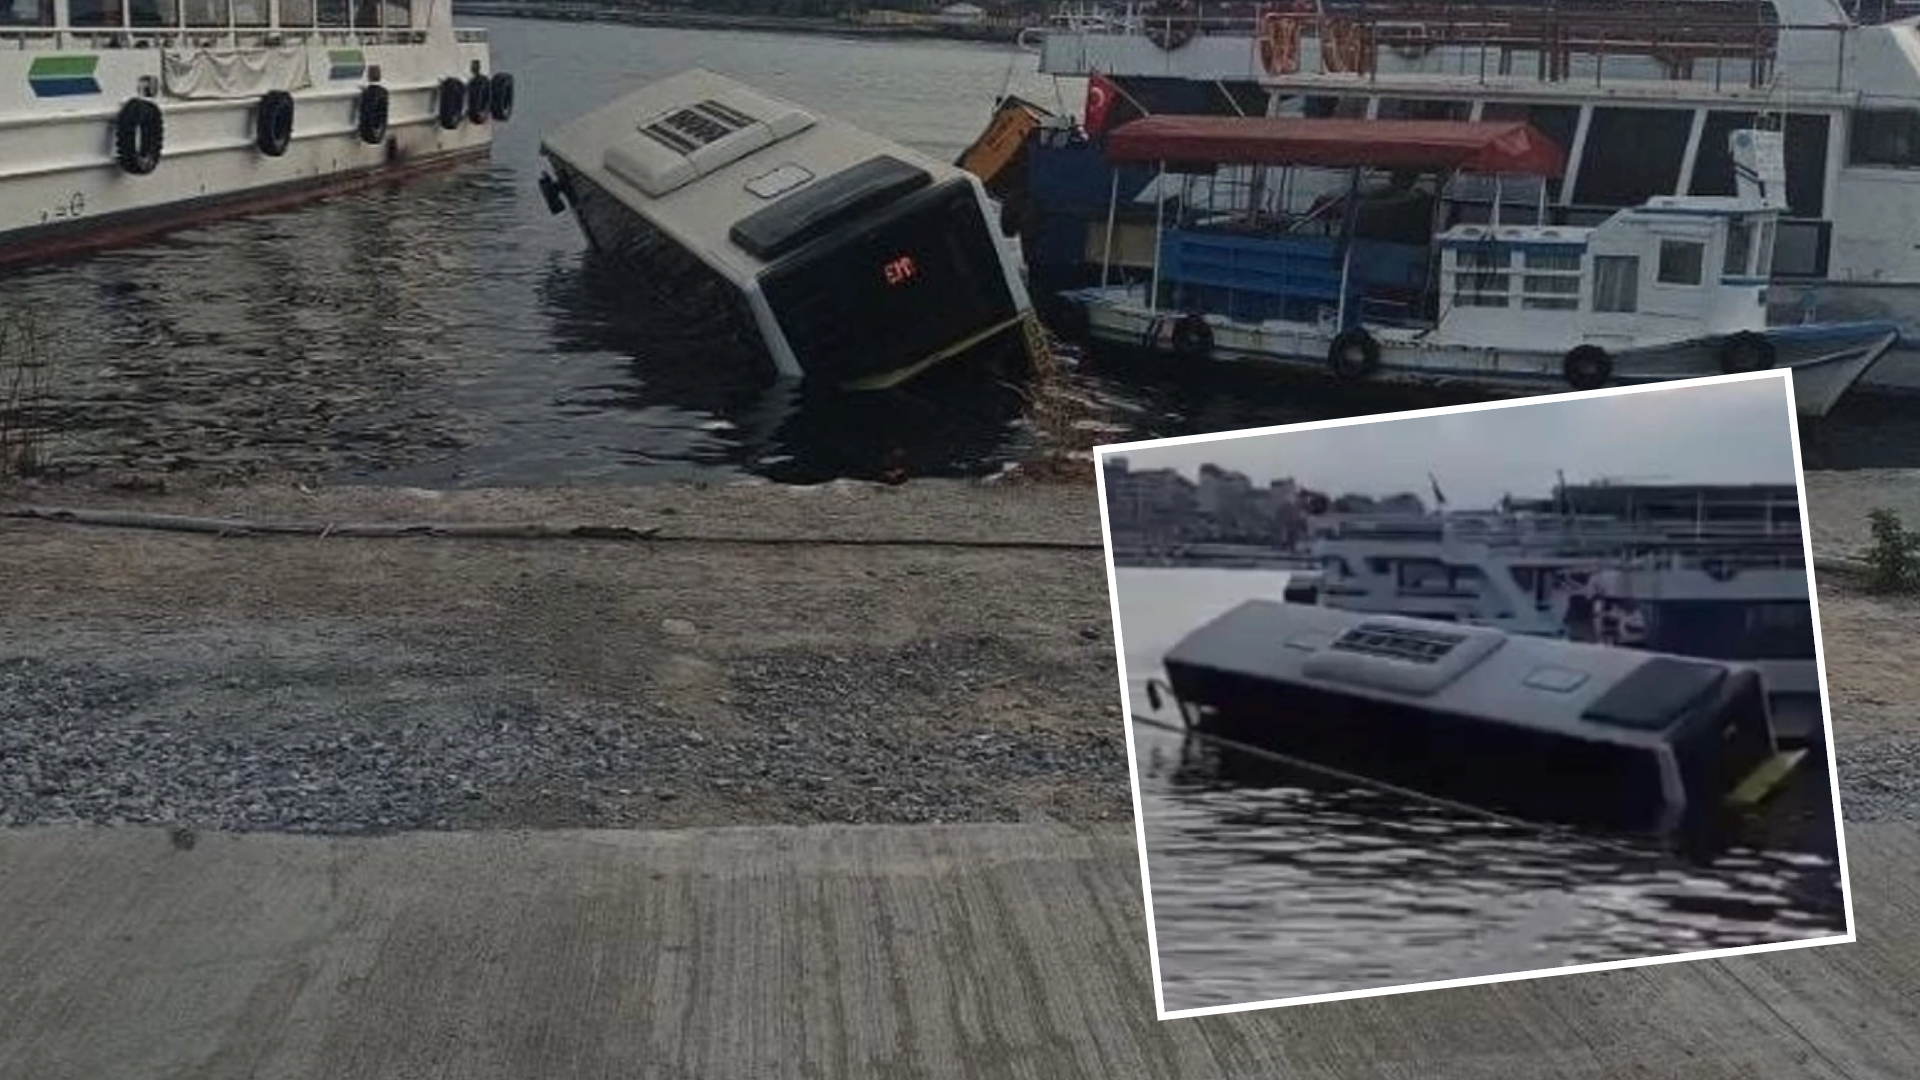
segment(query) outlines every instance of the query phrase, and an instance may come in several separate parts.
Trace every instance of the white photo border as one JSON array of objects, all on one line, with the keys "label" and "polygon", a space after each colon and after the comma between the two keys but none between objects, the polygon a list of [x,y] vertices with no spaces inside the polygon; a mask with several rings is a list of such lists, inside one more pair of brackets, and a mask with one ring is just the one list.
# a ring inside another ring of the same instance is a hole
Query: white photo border
[{"label": "white photo border", "polygon": [[[1518,398],[1097,446],[1093,449],[1101,526],[1129,766],[1144,911],[1149,943],[1157,1020],[1167,1020],[1399,994],[1848,943],[1857,939],[1838,778],[1824,642],[1820,619],[1797,409],[1790,368],[1764,371],[1675,380],[1623,387]],[[1138,451],[1264,436],[1619,396],[1770,380],[1784,383],[1812,615],[1829,786],[1846,923],[1845,933],[1826,937],[1533,970],[1170,1011],[1166,1010],[1150,881],[1132,699],[1128,677],[1105,481],[1105,458]]]}]

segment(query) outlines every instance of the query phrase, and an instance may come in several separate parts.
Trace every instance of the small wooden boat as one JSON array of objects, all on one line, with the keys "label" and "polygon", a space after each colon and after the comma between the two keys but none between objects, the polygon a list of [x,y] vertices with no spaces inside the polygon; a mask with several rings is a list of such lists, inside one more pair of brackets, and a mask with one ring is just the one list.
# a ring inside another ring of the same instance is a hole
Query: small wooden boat
[{"label": "small wooden boat", "polygon": [[[1068,333],[1096,344],[1166,354],[1183,361],[1251,360],[1344,382],[1387,381],[1523,395],[1781,368],[1793,370],[1797,406],[1804,415],[1825,415],[1900,338],[1896,323],[1860,322],[1768,326],[1766,277],[1785,186],[1778,133],[1740,129],[1729,136],[1742,191],[1733,197],[1666,196],[1623,210],[1594,227],[1461,222],[1413,243],[1421,217],[1445,215],[1445,189],[1463,178],[1551,177],[1565,165],[1559,149],[1527,124],[1161,116],[1126,124],[1110,135],[1105,152],[1113,163],[1155,162],[1161,170],[1152,198],[1176,207],[1156,224],[1154,265],[1148,280],[1070,291]],[[1351,177],[1345,196],[1288,205],[1289,182],[1275,170],[1341,168]],[[1363,191],[1360,176],[1368,169],[1392,172],[1387,190]]]}]

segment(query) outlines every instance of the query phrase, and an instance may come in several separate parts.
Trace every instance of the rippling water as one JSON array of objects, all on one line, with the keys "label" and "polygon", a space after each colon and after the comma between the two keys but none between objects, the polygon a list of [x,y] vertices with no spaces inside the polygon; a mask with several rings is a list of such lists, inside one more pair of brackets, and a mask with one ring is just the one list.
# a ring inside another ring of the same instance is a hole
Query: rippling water
[{"label": "rippling water", "polygon": [[[1564,833],[1546,834],[1195,747],[1155,727],[1134,725],[1164,1006],[1176,1010],[1827,936],[1846,930],[1837,864],[1830,857],[1736,848],[1698,862]],[[1252,596],[1278,597],[1285,573],[1216,570],[1121,570],[1117,582],[1129,680],[1137,687],[1158,671],[1161,656],[1188,630]],[[1148,715],[1143,695],[1134,694],[1136,715]]]},{"label": "rippling water", "polygon": [[[571,219],[549,215],[534,186],[540,133],[642,83],[694,65],[711,67],[950,159],[977,134],[1002,89],[1077,111],[1084,86],[1038,76],[1033,58],[996,45],[863,40],[477,19],[491,30],[497,65],[516,74],[521,91],[514,121],[499,128],[491,160],[402,186],[375,189],[266,216],[199,227],[147,245],[0,277],[0,311],[32,311],[57,338],[47,410],[59,433],[48,449],[53,466],[296,472],[326,478],[448,486],[678,479],[748,472],[796,482],[903,469],[916,476],[986,473],[1029,447],[1019,394],[999,381],[954,378],[860,399],[800,393],[715,348],[702,314],[649,303],[643,282],[593,271]],[[1221,371],[1175,376],[1167,371],[1081,374],[1079,390],[1100,404],[1108,441],[1261,425],[1407,406],[1405,399],[1370,401]],[[1906,408],[1861,409],[1808,431],[1808,467],[1914,463],[1920,456],[1920,420]]]}]

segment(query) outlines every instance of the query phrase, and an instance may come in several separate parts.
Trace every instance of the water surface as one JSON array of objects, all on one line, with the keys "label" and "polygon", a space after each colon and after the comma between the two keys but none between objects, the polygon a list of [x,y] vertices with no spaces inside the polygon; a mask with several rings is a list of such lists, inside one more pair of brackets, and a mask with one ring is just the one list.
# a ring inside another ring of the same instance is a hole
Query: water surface
[{"label": "water surface", "polygon": [[[54,339],[44,415],[59,429],[47,452],[55,467],[300,474],[323,479],[443,486],[713,479],[748,473],[796,483],[838,477],[979,475],[1026,454],[1033,444],[1018,390],[999,381],[954,379],[858,400],[796,391],[715,347],[710,313],[661,305],[642,279],[596,271],[570,218],[550,216],[535,187],[540,134],[635,87],[691,66],[708,66],[950,160],[982,129],[996,96],[1010,90],[1057,109],[1079,111],[1085,84],[1039,76],[1034,58],[1006,46],[478,19],[491,33],[498,68],[515,73],[520,91],[514,121],[499,127],[491,159],[399,187],[382,187],[276,213],[199,227],[146,245],[0,276],[0,312],[32,312]],[[1279,383],[1256,372],[1135,369],[1081,372],[1075,389],[1096,403],[1087,437],[1109,442],[1408,408],[1408,396],[1373,397]],[[1920,463],[1920,420],[1911,408],[1863,406],[1807,431],[1809,468]]]}]

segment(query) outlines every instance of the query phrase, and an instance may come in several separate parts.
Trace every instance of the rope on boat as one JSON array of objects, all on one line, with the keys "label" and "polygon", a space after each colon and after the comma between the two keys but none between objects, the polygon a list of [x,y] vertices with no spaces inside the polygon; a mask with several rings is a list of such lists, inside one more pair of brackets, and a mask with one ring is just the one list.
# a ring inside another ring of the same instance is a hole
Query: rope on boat
[{"label": "rope on boat", "polygon": [[752,546],[826,546],[983,549],[1055,551],[1103,551],[1103,544],[1097,541],[883,537],[754,536],[663,532],[664,527],[591,524],[562,525],[544,522],[362,523],[321,523],[198,517],[128,511],[23,506],[0,509],[0,518],[37,520],[63,524],[205,534],[226,537],[271,535],[377,539],[418,537],[507,540],[595,540],[656,543],[695,543]]}]

